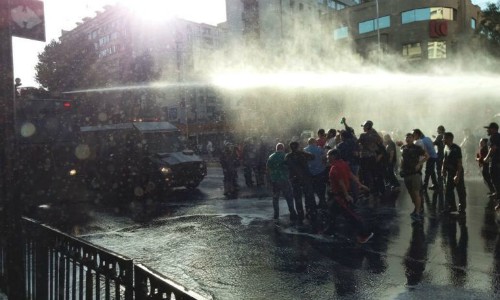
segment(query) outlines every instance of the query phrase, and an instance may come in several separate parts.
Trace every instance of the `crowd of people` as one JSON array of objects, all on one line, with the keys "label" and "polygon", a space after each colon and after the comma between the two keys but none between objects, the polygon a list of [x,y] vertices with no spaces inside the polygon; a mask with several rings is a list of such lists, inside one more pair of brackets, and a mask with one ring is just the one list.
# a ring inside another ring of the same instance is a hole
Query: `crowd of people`
[{"label": "crowd of people", "polygon": [[[345,118],[341,122],[344,126],[342,130],[331,129],[327,131],[319,129],[316,137],[312,137],[305,141],[294,139],[286,143],[277,139],[272,150],[264,141],[248,137],[240,148],[227,142],[219,158],[224,174],[224,194],[229,198],[235,198],[238,192],[237,169],[242,165],[245,183],[248,187],[259,186],[267,186],[272,190],[274,221],[279,224],[280,216],[279,200],[282,196],[286,201],[291,224],[299,226],[307,223],[315,233],[334,234],[336,215],[343,214],[356,231],[358,242],[365,243],[373,236],[363,219],[354,208],[361,197],[377,201],[388,192],[399,192],[400,184],[397,174],[401,177],[414,205],[414,209],[410,216],[414,223],[423,223],[422,191],[428,190],[443,191],[445,196],[445,213],[466,215],[466,200],[465,175],[480,169],[494,208],[500,210],[500,152],[496,151],[500,144],[500,137],[497,123],[491,123],[486,127],[489,138],[480,139],[479,146],[469,129],[464,131],[464,141],[459,145],[454,142],[454,135],[440,125],[437,129],[437,136],[428,137],[419,128],[407,133],[404,141],[394,141],[390,134],[380,134],[373,126],[373,122],[368,120],[361,125],[363,132],[357,136],[353,128],[347,125]],[[455,198],[455,191],[458,196],[458,206]]]}]

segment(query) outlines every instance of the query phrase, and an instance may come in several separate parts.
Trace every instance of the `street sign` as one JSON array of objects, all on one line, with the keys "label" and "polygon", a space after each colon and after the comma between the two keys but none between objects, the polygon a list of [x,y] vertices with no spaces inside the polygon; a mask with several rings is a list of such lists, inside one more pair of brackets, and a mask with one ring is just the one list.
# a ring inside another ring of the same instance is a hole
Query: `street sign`
[{"label": "street sign", "polygon": [[30,0],[11,0],[11,9],[10,13],[11,17],[11,25],[12,35],[17,37],[30,39],[40,41],[45,41],[44,5],[42,1]]}]

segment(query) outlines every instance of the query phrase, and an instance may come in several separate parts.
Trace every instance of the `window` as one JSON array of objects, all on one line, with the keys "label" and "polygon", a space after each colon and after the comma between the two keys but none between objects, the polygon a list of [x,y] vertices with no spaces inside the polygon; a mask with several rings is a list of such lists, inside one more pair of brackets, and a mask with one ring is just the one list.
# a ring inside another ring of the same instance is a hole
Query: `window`
[{"label": "window", "polygon": [[444,41],[437,41],[433,42],[428,42],[428,58],[431,59],[439,59],[446,58],[446,42]]},{"label": "window", "polygon": [[[380,29],[387,28],[391,27],[390,26],[390,16],[386,16],[379,18],[378,25]],[[377,25],[375,21],[375,26]]]},{"label": "window", "polygon": [[324,0],[317,0],[317,2],[319,5],[323,5],[324,4]]},{"label": "window", "polygon": [[431,7],[430,10],[430,19],[435,19],[450,20],[454,20],[454,14],[453,9],[449,8],[441,7]]},{"label": "window", "polygon": [[294,0],[290,0],[290,8],[293,9],[295,4],[295,1]]},{"label": "window", "polygon": [[472,29],[476,29],[476,19],[472,18],[471,19],[471,27]]},{"label": "window", "polygon": [[299,10],[302,11],[304,6],[303,5],[302,3],[299,3]]},{"label": "window", "polygon": [[374,20],[370,20],[363,22],[359,23],[358,27],[359,33],[360,34],[361,34],[373,31],[375,30]]},{"label": "window", "polygon": [[414,10],[415,16],[415,21],[419,21],[428,20],[430,17],[430,13],[429,8],[425,8],[421,9],[418,9]]},{"label": "window", "polygon": [[429,8],[422,8],[409,11],[402,12],[401,15],[402,24],[405,24],[413,22],[433,19],[450,20],[456,20],[456,10],[451,8],[439,7],[433,7]]},{"label": "window", "polygon": [[106,36],[100,38],[99,41],[99,45],[101,46],[107,44],[110,40],[110,35],[106,35]]},{"label": "window", "polygon": [[368,20],[360,23],[359,24],[358,26],[359,34],[367,33],[379,29],[381,29],[390,27],[390,16],[385,16],[378,19],[378,27],[377,29],[377,19]]},{"label": "window", "polygon": [[335,3],[335,1],[333,0],[327,0],[327,6],[332,9],[335,9],[336,8]]},{"label": "window", "polygon": [[348,28],[347,26],[343,26],[343,27],[335,29],[333,35],[335,40],[343,39],[348,37]]},{"label": "window", "polygon": [[422,51],[420,43],[413,43],[409,44],[403,45],[402,53],[403,57],[404,57],[409,60],[420,60],[422,57]]}]

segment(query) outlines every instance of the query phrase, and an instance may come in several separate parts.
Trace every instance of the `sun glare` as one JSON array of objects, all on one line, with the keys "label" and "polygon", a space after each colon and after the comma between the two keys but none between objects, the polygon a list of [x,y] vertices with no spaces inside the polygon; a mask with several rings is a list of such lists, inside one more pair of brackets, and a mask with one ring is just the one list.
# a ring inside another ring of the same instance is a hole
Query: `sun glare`
[{"label": "sun glare", "polygon": [[137,15],[146,20],[151,21],[160,21],[183,15],[187,8],[183,0],[122,0],[118,2],[128,7]]}]

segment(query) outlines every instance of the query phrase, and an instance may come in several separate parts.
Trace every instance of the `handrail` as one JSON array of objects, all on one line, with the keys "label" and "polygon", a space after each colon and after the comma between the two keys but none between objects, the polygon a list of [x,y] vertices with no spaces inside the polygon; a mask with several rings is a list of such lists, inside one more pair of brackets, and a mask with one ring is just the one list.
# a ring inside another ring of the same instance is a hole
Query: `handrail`
[{"label": "handrail", "polygon": [[[127,300],[140,299],[172,299],[173,294],[176,300],[183,299],[205,299],[203,297],[151,269],[124,256],[86,241],[69,235],[35,220],[24,217],[22,221],[22,231],[21,236],[24,246],[24,260],[25,292],[27,299],[123,299]],[[0,290],[7,291],[5,265],[7,261],[5,253],[5,239],[0,235]]]}]

